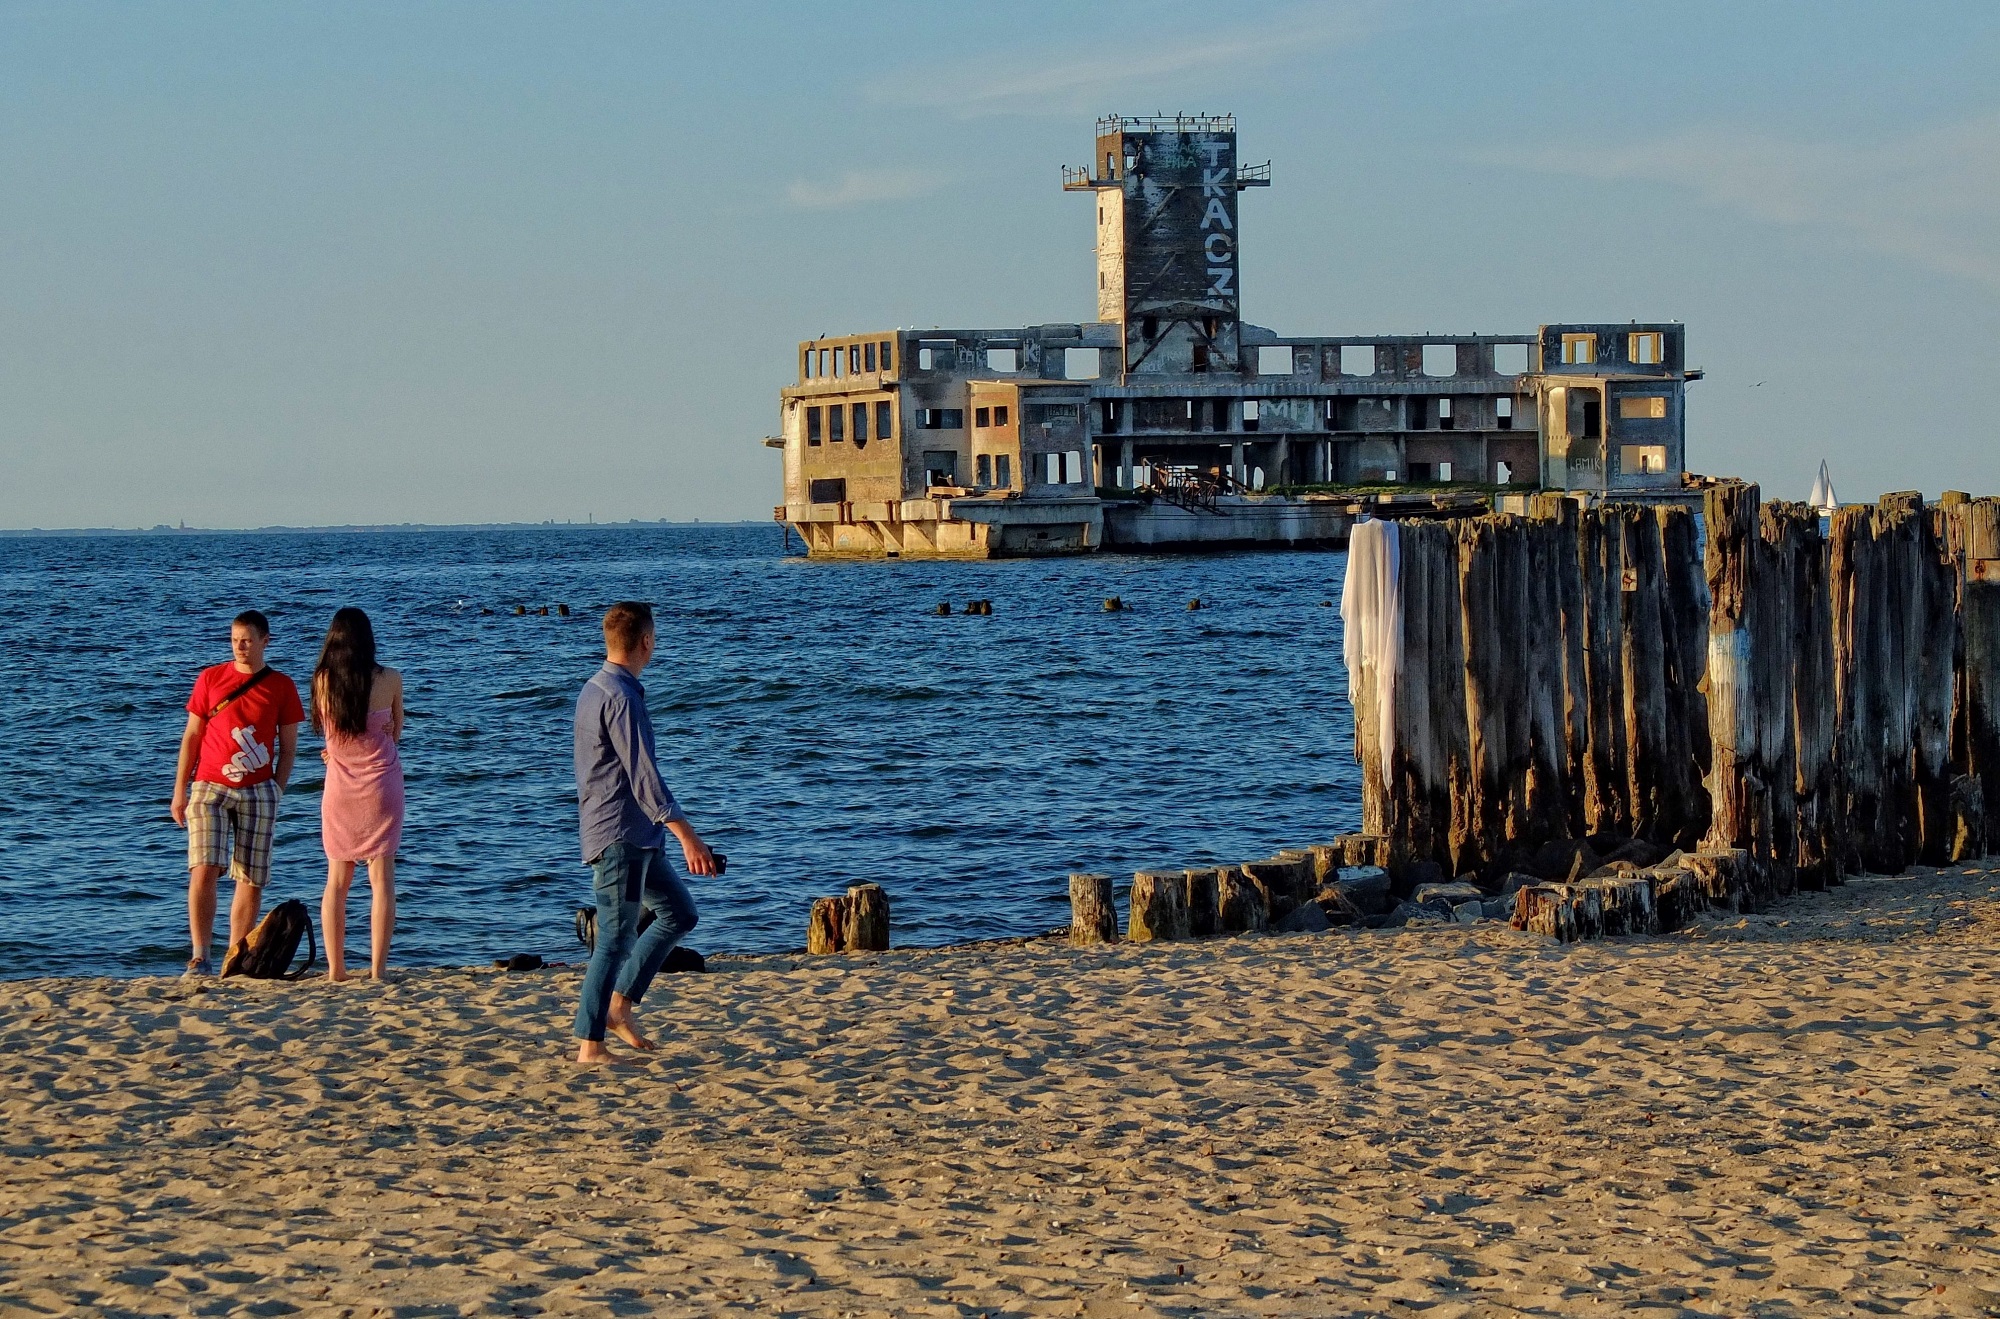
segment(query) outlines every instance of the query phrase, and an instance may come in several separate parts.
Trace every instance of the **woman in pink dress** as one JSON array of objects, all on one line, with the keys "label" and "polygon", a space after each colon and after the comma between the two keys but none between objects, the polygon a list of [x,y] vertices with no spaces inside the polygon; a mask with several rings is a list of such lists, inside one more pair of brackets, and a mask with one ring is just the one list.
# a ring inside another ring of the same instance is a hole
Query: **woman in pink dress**
[{"label": "woman in pink dress", "polygon": [[345,980],[346,906],[357,863],[366,862],[371,890],[371,976],[378,981],[384,978],[395,919],[394,868],[404,814],[404,786],[398,747],[404,721],[402,675],[377,663],[375,638],[367,615],[349,606],[335,613],[312,679],[312,723],[325,740],[326,781],[322,799],[322,837],[330,871],[323,900],[322,921],[331,981]]}]

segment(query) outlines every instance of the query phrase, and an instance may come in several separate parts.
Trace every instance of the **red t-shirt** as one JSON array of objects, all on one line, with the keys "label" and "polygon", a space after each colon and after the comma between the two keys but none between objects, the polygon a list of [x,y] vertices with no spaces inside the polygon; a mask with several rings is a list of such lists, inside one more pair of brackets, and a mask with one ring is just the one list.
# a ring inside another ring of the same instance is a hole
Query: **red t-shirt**
[{"label": "red t-shirt", "polygon": [[251,676],[238,670],[232,661],[206,668],[198,678],[187,706],[189,713],[207,719],[194,777],[199,780],[236,788],[257,784],[273,778],[278,751],[278,731],[281,726],[301,724],[304,715],[298,691],[291,679],[275,671],[212,717],[210,712]]}]

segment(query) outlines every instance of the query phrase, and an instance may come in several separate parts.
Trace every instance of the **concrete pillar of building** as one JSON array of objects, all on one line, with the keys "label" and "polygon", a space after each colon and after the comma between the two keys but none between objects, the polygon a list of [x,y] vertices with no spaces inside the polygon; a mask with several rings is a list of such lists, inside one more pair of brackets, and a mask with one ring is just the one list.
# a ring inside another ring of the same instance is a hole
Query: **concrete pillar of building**
[{"label": "concrete pillar of building", "polygon": [[1291,480],[1291,445],[1288,437],[1281,437],[1274,445],[1273,470],[1267,474],[1267,484],[1288,484]]},{"label": "concrete pillar of building", "polygon": [[1244,443],[1240,440],[1232,443],[1230,462],[1231,476],[1238,484],[1247,484],[1248,474]]},{"label": "concrete pillar of building", "polygon": [[1122,488],[1133,489],[1133,442],[1128,439],[1121,442],[1119,476],[1118,485]]},{"label": "concrete pillar of building", "polygon": [[1397,448],[1397,480],[1406,482],[1410,479],[1409,468],[1407,437],[1399,435],[1396,442]]}]

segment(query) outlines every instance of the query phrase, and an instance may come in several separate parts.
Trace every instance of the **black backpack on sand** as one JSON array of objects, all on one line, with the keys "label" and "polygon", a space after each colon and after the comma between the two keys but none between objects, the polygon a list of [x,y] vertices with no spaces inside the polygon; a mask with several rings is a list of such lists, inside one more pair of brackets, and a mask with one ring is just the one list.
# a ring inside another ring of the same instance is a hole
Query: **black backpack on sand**
[{"label": "black backpack on sand", "polygon": [[[252,978],[296,980],[304,976],[316,960],[316,938],[307,908],[297,899],[281,902],[264,918],[246,939],[231,949],[221,972],[221,976],[244,975]],[[309,947],[304,962],[295,969],[291,966],[302,938]]]},{"label": "black backpack on sand", "polygon": [[[661,968],[662,974],[701,973],[707,971],[705,959],[698,951],[677,944],[669,953]],[[588,949],[594,952],[596,939],[596,909],[592,907],[577,907],[575,918],[575,929],[578,940]],[[654,917],[651,909],[644,909],[641,914],[638,929],[642,934],[653,921]]]}]

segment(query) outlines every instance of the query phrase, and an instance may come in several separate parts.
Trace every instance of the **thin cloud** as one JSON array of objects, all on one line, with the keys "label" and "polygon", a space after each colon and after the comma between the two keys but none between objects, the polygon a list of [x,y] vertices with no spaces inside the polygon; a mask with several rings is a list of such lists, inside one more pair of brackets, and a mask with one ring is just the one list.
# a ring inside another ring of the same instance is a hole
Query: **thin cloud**
[{"label": "thin cloud", "polygon": [[[1252,27],[1216,22],[1204,36],[1169,42],[1135,40],[1129,24],[1112,25],[1090,40],[1068,43],[1058,52],[1043,50],[977,54],[946,67],[909,71],[870,89],[872,99],[948,111],[962,118],[1002,115],[1074,114],[1103,107],[1107,101],[1149,91],[1184,97],[1186,76],[1236,74],[1364,40],[1378,31],[1381,0],[1343,0],[1295,9]],[[1080,46],[1091,53],[1074,54]]]},{"label": "thin cloud", "polygon": [[812,210],[840,209],[883,202],[905,200],[925,195],[941,187],[949,179],[943,174],[912,169],[850,170],[832,181],[794,180],[787,188],[787,202],[796,208]]},{"label": "thin cloud", "polygon": [[1768,223],[1832,233],[1859,247],[2000,290],[2000,112],[1871,142],[1797,142],[1706,127],[1648,142],[1598,151],[1551,151],[1506,156],[1503,162],[1547,173],[1622,182],[1663,183],[1691,191],[1708,204]]}]

